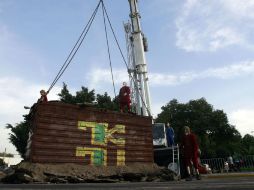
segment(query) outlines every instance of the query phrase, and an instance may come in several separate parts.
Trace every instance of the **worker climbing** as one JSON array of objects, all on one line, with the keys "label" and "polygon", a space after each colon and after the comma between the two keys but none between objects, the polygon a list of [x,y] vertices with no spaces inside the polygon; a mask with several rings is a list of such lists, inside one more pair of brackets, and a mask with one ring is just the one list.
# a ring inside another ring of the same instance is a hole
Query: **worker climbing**
[{"label": "worker climbing", "polygon": [[48,92],[46,92],[46,91],[42,89],[43,90],[40,90],[41,97],[38,99],[37,103],[41,103],[46,102],[48,101],[47,96]]}]

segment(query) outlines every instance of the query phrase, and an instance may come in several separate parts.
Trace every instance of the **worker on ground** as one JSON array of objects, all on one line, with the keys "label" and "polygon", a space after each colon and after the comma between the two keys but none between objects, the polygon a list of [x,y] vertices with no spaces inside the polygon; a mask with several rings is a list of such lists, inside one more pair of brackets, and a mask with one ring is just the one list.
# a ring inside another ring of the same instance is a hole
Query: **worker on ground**
[{"label": "worker on ground", "polygon": [[194,135],[196,134],[191,133],[190,128],[187,126],[185,126],[184,129],[184,136],[182,141],[181,148],[183,149],[184,159],[187,171],[188,177],[187,175],[186,181],[191,181],[192,179],[191,174],[191,170],[192,162],[195,169],[196,174],[196,178],[197,180],[201,180],[201,177],[198,168],[198,152],[199,148],[196,136]]},{"label": "worker on ground", "polygon": [[40,89],[40,93],[41,97],[39,98],[37,102],[39,103],[46,102],[48,101],[47,96],[48,92],[46,92],[46,91],[42,89],[41,91]]},{"label": "worker on ground", "polygon": [[166,131],[167,143],[168,147],[173,146],[174,146],[174,130],[170,125],[168,122],[166,125]]},{"label": "worker on ground", "polygon": [[130,112],[131,106],[130,107],[131,102],[130,95],[130,87],[128,87],[126,82],[123,82],[123,86],[121,88],[119,92],[119,98],[120,106],[120,110],[122,113],[127,105],[128,112]]}]

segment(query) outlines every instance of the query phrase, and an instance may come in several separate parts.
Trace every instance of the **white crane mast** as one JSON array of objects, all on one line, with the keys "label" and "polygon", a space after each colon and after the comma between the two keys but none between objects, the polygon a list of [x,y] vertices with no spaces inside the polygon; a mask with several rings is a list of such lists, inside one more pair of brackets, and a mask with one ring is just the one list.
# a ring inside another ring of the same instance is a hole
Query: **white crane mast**
[{"label": "white crane mast", "polygon": [[129,74],[132,76],[131,79],[134,85],[133,87],[134,91],[133,100],[131,101],[135,104],[137,111],[138,115],[151,116],[151,105],[149,87],[148,83],[147,68],[145,56],[145,50],[147,50],[147,46],[146,42],[147,42],[141,30],[140,19],[140,15],[138,9],[137,0],[129,0],[130,8],[131,28],[131,32],[128,28],[129,23],[125,24],[126,39],[128,43],[127,48],[128,52],[129,68]]},{"label": "white crane mast", "polygon": [[133,111],[139,115],[141,115],[142,114],[141,109],[141,103],[139,93],[139,89],[140,89],[137,82],[137,76],[135,68],[134,59],[134,52],[132,36],[132,27],[130,22],[126,23],[124,23],[125,34],[126,40],[126,44],[128,63],[128,71],[130,84],[131,92],[131,97],[132,107]]}]

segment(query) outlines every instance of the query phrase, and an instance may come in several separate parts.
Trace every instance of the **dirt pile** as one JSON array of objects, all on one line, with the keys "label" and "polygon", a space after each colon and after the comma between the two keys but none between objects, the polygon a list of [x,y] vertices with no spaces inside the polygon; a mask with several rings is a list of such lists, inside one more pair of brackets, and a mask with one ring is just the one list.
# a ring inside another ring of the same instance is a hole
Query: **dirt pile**
[{"label": "dirt pile", "polygon": [[0,182],[2,178],[6,177],[6,174],[4,172],[0,171]]},{"label": "dirt pile", "polygon": [[161,168],[154,164],[144,165],[146,164],[135,164],[127,166],[87,166],[72,164],[41,164],[35,163],[23,162],[13,168],[13,172],[2,178],[1,182],[4,183],[86,183],[88,182],[93,183],[106,182],[111,183],[125,181],[133,182],[156,181],[167,181],[175,179],[175,175],[170,171],[166,169]]}]

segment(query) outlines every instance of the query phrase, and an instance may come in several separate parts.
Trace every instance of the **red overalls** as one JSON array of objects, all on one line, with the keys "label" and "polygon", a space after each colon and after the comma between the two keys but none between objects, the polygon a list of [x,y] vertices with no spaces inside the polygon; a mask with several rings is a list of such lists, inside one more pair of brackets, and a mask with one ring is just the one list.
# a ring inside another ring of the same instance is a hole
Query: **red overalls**
[{"label": "red overalls", "polygon": [[187,135],[184,135],[182,144],[184,155],[185,162],[186,166],[191,166],[191,162],[192,162],[196,170],[198,167],[198,149],[199,149],[196,137],[194,134],[191,133]]},{"label": "red overalls", "polygon": [[120,106],[120,110],[123,111],[125,107],[126,105],[128,109],[129,112],[130,110],[130,106],[131,102],[130,95],[130,88],[128,86],[124,86],[120,89],[119,96]]}]

